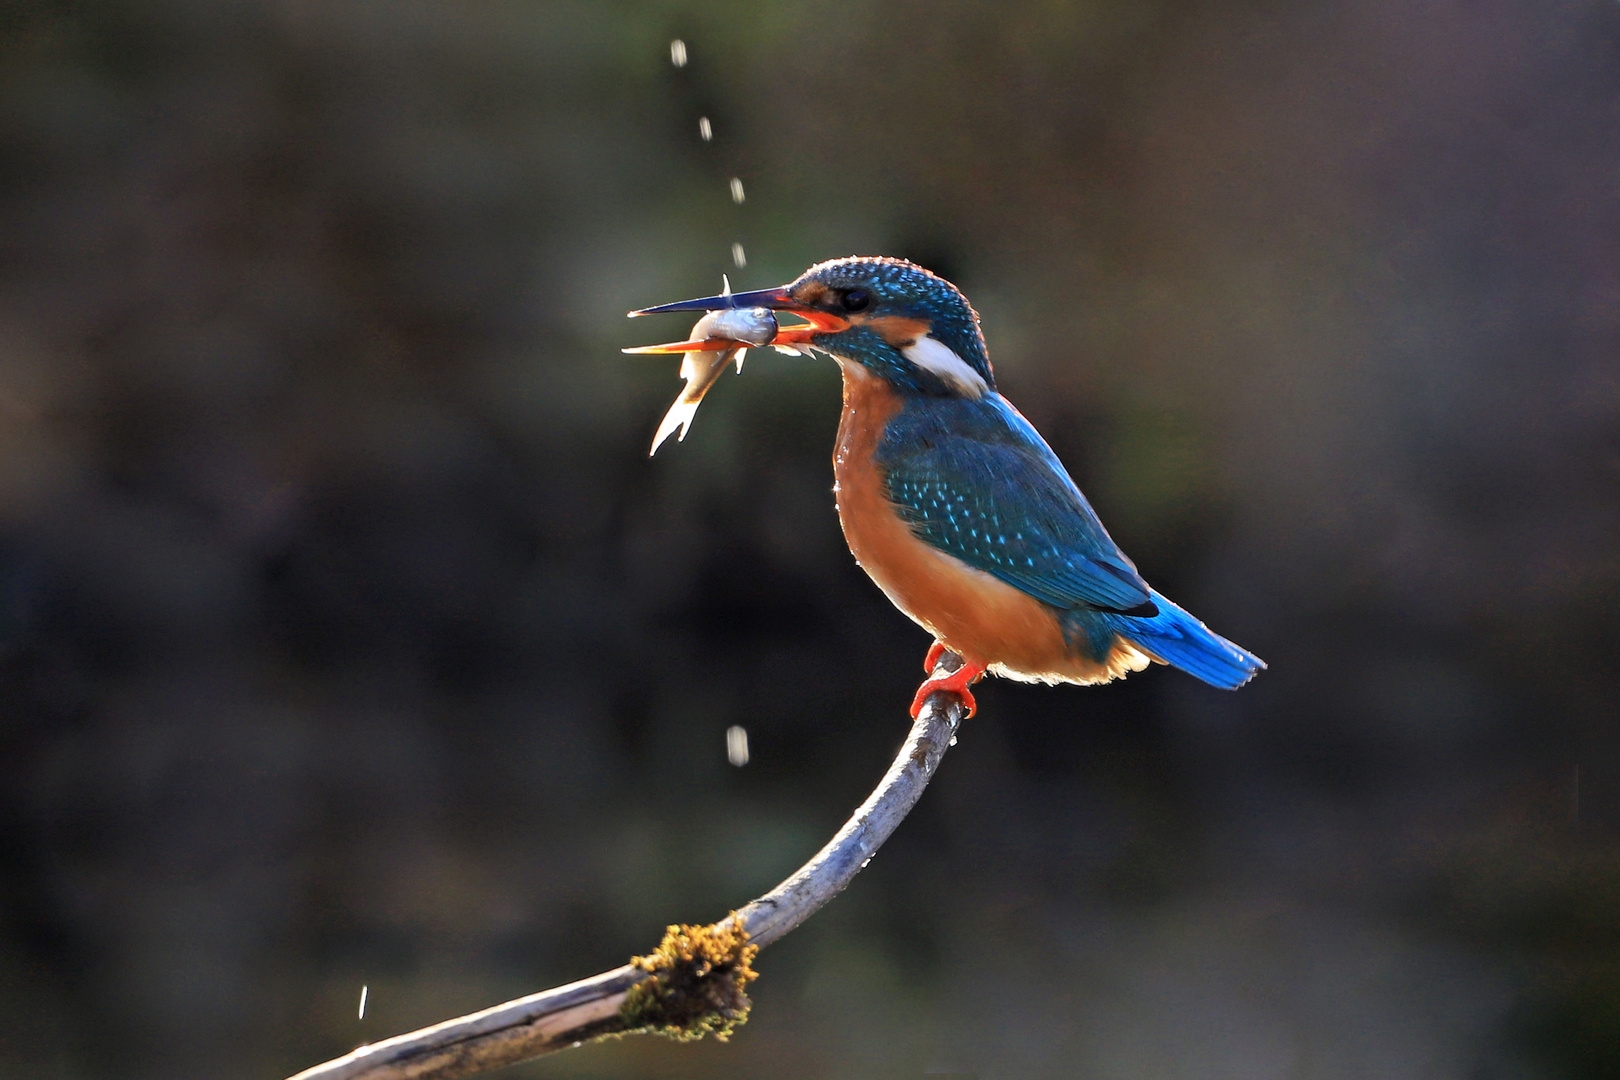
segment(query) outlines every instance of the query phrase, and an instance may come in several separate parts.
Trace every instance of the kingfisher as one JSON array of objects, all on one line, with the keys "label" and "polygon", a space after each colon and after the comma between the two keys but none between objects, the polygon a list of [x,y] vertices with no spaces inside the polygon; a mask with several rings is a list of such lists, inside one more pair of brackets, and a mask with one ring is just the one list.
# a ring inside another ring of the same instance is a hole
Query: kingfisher
[{"label": "kingfisher", "polygon": [[[1217,634],[1147,584],[1104,527],[1090,504],[1039,432],[998,392],[977,312],[954,285],[919,265],[897,258],[856,256],[819,263],[783,287],[682,301],[631,312],[631,316],[755,307],[800,317],[804,323],[779,327],[769,344],[785,351],[822,353],[836,361],[842,374],[843,408],[833,459],[837,514],[856,562],[899,609],[934,637],[910,714],[915,718],[930,695],[945,690],[960,695],[970,716],[977,707],[969,687],[987,673],[1032,683],[1105,683],[1157,662],[1174,666],[1217,688],[1236,690],[1266,666],[1258,657]],[[639,352],[692,352],[724,348],[726,342],[706,338],[632,350]],[[935,664],[946,649],[962,658],[954,672],[938,673]]]}]

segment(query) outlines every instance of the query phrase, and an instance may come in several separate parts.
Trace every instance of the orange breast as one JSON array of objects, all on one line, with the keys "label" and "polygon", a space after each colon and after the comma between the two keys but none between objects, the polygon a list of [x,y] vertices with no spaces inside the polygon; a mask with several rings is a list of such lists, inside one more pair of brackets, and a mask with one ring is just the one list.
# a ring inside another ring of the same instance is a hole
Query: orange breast
[{"label": "orange breast", "polygon": [[1149,659],[1124,641],[1118,641],[1102,663],[1071,653],[1053,610],[1025,593],[929,545],[917,537],[888,499],[883,474],[873,458],[888,421],[900,410],[901,400],[886,383],[853,362],[843,362],[844,408],[834,459],[838,511],[846,540],[858,563],[899,609],[968,661],[987,664],[995,674],[1032,681],[1102,682],[1147,665]]}]

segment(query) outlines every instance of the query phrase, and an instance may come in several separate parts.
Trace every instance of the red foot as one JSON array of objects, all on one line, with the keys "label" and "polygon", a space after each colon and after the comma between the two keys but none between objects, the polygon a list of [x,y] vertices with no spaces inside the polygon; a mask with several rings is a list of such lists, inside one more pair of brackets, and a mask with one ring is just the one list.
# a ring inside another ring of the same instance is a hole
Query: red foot
[{"label": "red foot", "polygon": [[944,643],[936,640],[927,652],[923,666],[925,674],[931,675],[940,658],[945,651]]},{"label": "red foot", "polygon": [[986,670],[986,664],[966,664],[949,674],[927,679],[918,689],[911,707],[911,717],[915,719],[930,696],[937,691],[945,691],[957,694],[962,700],[969,718],[976,710],[976,702],[968,687],[983,676]]}]

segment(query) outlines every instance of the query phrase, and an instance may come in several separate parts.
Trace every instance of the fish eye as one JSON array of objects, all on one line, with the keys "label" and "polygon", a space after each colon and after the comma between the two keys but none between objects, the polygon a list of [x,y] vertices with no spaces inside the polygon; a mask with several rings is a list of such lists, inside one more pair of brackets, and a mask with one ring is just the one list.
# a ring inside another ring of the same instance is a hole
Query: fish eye
[{"label": "fish eye", "polygon": [[856,288],[845,291],[842,296],[842,305],[846,311],[857,312],[865,309],[870,305],[871,297],[868,291],[864,289]]}]

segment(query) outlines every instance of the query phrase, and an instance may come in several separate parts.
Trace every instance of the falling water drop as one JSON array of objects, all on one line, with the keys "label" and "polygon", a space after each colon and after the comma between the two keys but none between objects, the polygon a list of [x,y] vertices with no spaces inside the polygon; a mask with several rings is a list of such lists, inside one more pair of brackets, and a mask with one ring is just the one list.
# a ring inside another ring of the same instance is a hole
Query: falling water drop
[{"label": "falling water drop", "polygon": [[706,142],[712,141],[713,135],[713,131],[711,122],[709,118],[705,116],[699,118],[699,133],[702,140]]},{"label": "falling water drop", "polygon": [[369,986],[363,985],[359,1000],[358,1015],[358,1019],[363,1020],[366,1012]]},{"label": "falling water drop", "polygon": [[747,264],[746,255],[743,246],[739,243],[733,243],[731,246],[731,253],[735,266],[740,269],[745,268]]},{"label": "falling water drop", "polygon": [[676,38],[670,42],[670,55],[672,64],[677,68],[684,68],[687,63],[687,49],[684,40]]},{"label": "falling water drop", "polygon": [[740,205],[745,201],[745,194],[743,184],[740,178],[733,177],[729,183],[730,191],[733,202]]},{"label": "falling water drop", "polygon": [[727,759],[730,764],[736,767],[741,767],[747,765],[750,759],[749,741],[746,729],[739,725],[733,725],[727,729],[725,734]]}]

